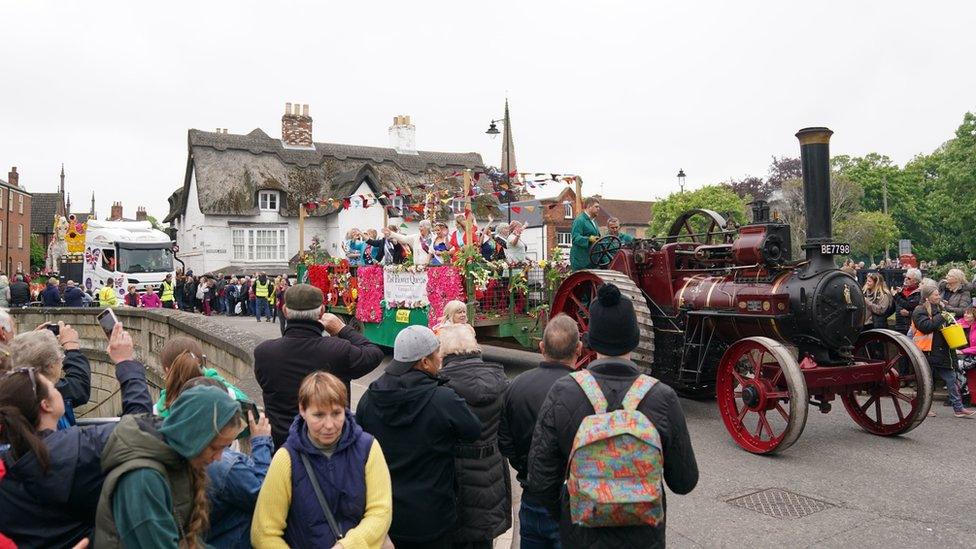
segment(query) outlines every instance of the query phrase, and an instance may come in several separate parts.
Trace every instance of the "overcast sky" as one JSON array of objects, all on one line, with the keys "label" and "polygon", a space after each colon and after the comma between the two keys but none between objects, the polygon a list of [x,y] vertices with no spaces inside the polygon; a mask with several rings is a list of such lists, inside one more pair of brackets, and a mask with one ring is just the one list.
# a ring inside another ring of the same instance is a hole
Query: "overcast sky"
[{"label": "overcast sky", "polygon": [[130,217],[138,204],[162,219],[169,194],[183,182],[188,128],[246,133],[257,126],[278,137],[284,102],[310,103],[315,141],[388,146],[387,128],[396,114],[409,114],[417,128],[417,147],[423,150],[481,153],[488,164],[499,164],[501,140],[491,141],[484,133],[491,118],[501,116],[506,92],[510,100],[518,166],[521,170],[581,174],[585,192],[647,200],[677,189],[675,174],[682,167],[692,188],[748,174],[765,175],[771,155],[797,155],[796,129],[823,124],[835,130],[832,153],[857,155],[878,151],[902,163],[950,138],[966,110],[976,110],[976,73],[973,69],[975,2],[862,2],[456,2],[72,2],[3,0],[0,12],[0,178],[15,164],[28,191],[55,192],[62,161],[74,211],[85,210],[94,190],[99,217],[106,215],[111,201],[122,200]]}]

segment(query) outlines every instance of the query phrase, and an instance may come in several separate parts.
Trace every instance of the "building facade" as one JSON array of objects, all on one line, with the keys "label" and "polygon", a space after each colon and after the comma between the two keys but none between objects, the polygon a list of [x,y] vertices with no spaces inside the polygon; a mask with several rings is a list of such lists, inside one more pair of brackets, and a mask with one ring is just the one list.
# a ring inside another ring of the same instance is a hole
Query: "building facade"
[{"label": "building facade", "polygon": [[30,269],[31,217],[31,195],[20,185],[18,172],[16,167],[12,167],[8,174],[6,182],[0,178],[0,238],[0,254],[2,254],[3,272],[8,274],[21,273],[28,273]]},{"label": "building facade", "polygon": [[408,221],[411,206],[424,201],[425,190],[436,182],[466,169],[483,170],[482,159],[478,153],[450,153],[418,151],[415,146],[415,128],[407,116],[397,116],[389,130],[390,148],[314,142],[308,105],[286,104],[280,138],[271,137],[259,128],[243,136],[222,131],[208,132],[192,129],[188,131],[188,154],[183,185],[169,197],[170,209],[164,221],[174,228],[181,261],[196,274],[210,273],[233,274],[263,271],[270,273],[293,272],[290,262],[299,253],[299,209],[302,204],[313,203],[304,221],[304,246],[306,250],[315,238],[323,250],[333,256],[343,257],[342,243],[349,228],[380,230],[384,224],[406,225],[404,232],[415,232],[415,223]]}]

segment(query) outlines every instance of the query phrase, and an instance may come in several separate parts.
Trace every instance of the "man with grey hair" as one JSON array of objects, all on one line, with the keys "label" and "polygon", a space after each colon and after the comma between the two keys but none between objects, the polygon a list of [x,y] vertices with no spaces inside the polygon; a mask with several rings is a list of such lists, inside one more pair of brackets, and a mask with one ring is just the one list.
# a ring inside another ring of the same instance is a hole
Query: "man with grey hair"
[{"label": "man with grey hair", "polygon": [[89,361],[80,350],[79,336],[76,330],[69,325],[59,321],[57,325],[59,332],[57,336],[48,328],[49,324],[44,323],[32,331],[15,335],[9,344],[13,368],[33,367],[50,380],[55,381],[55,386],[64,398],[65,413],[58,425],[59,430],[75,424],[74,408],[88,404],[91,392],[91,371]]},{"label": "man with grey hair", "polygon": [[383,351],[336,316],[325,311],[323,292],[310,284],[297,284],[286,291],[282,312],[288,322],[281,338],[265,341],[254,349],[254,374],[262,389],[267,415],[272,425],[272,433],[276,447],[280,447],[287,438],[290,426],[298,412],[298,390],[305,377],[314,371],[326,371],[344,381],[348,393],[351,380],[364,376],[378,367],[384,356]]},{"label": "man with grey hair", "polygon": [[634,237],[628,234],[620,232],[620,220],[615,217],[610,217],[607,222],[608,236],[615,236],[620,239],[622,244],[634,241]]},{"label": "man with grey hair", "polygon": [[400,234],[396,232],[392,232],[386,237],[391,240],[400,244],[409,246],[412,252],[413,262],[414,265],[426,265],[430,262],[433,238],[430,221],[426,219],[419,222],[419,234],[407,235]]},{"label": "man with grey hair", "polygon": [[539,411],[549,390],[556,381],[574,371],[578,357],[582,351],[579,328],[575,321],[563,313],[552,318],[547,324],[539,346],[543,359],[535,369],[524,372],[513,380],[506,392],[499,431],[499,446],[502,453],[517,471],[517,479],[523,489],[519,517],[521,542],[523,547],[558,547],[559,536],[558,523],[548,512],[542,499],[528,488],[528,456]]},{"label": "man with grey hair", "polygon": [[903,287],[897,290],[894,296],[895,304],[895,322],[894,329],[900,333],[907,334],[911,324],[911,317],[912,313],[921,301],[919,290],[922,279],[922,275],[920,270],[916,268],[909,268],[905,273]]}]

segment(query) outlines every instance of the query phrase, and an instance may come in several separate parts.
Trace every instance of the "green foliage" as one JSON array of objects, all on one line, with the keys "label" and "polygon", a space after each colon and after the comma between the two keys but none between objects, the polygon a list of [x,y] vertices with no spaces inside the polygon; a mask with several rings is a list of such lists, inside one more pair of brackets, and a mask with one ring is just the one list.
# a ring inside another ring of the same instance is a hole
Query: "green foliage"
[{"label": "green foliage", "polygon": [[948,271],[954,268],[959,268],[966,274],[966,280],[972,280],[973,276],[976,272],[970,265],[969,262],[963,261],[955,261],[943,264],[939,264],[934,267],[929,267],[925,272],[925,276],[937,281],[945,279]]},{"label": "green foliage", "polygon": [[152,228],[166,233],[166,230],[158,221],[156,217],[151,215],[147,215],[146,219],[150,222]]},{"label": "green foliage", "polygon": [[32,235],[30,241],[30,262],[31,272],[35,271],[44,270],[46,263],[46,252],[37,235]]},{"label": "green foliage", "polygon": [[[778,208],[782,216],[783,221],[789,224],[791,228],[791,241],[794,258],[802,255],[800,246],[806,239],[806,208],[804,200],[802,180],[792,179],[782,185],[782,202]],[[832,174],[831,179],[831,222],[834,236],[839,238],[839,229],[848,222],[855,214],[861,210],[861,202],[863,195],[863,190],[860,185],[839,174]]]},{"label": "green foliage", "polygon": [[875,211],[862,211],[854,213],[839,223],[835,230],[835,234],[843,241],[850,243],[852,247],[852,255],[858,257],[869,257],[873,263],[875,257],[883,255],[886,246],[891,246],[895,244],[899,233],[895,221],[890,215]]},{"label": "green foliage", "polygon": [[[684,212],[695,209],[708,209],[713,210],[728,218],[730,217],[740,224],[746,222],[746,212],[745,201],[726,185],[710,185],[693,191],[674,193],[654,204],[653,218],[648,233],[659,236],[665,236],[672,223]],[[692,227],[697,231],[704,231],[706,227]]]}]

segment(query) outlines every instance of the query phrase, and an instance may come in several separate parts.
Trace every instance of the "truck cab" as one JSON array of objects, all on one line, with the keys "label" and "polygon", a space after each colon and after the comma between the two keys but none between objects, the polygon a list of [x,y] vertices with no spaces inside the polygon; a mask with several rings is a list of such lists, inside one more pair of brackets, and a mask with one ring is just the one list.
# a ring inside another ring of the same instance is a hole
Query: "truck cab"
[{"label": "truck cab", "polygon": [[155,229],[146,221],[108,221],[90,220],[87,225],[84,257],[83,284],[86,290],[95,290],[110,283],[120,297],[124,296],[129,285],[135,285],[139,292],[144,292],[149,285],[158,288],[167,274],[173,274],[173,242],[167,234]]}]

